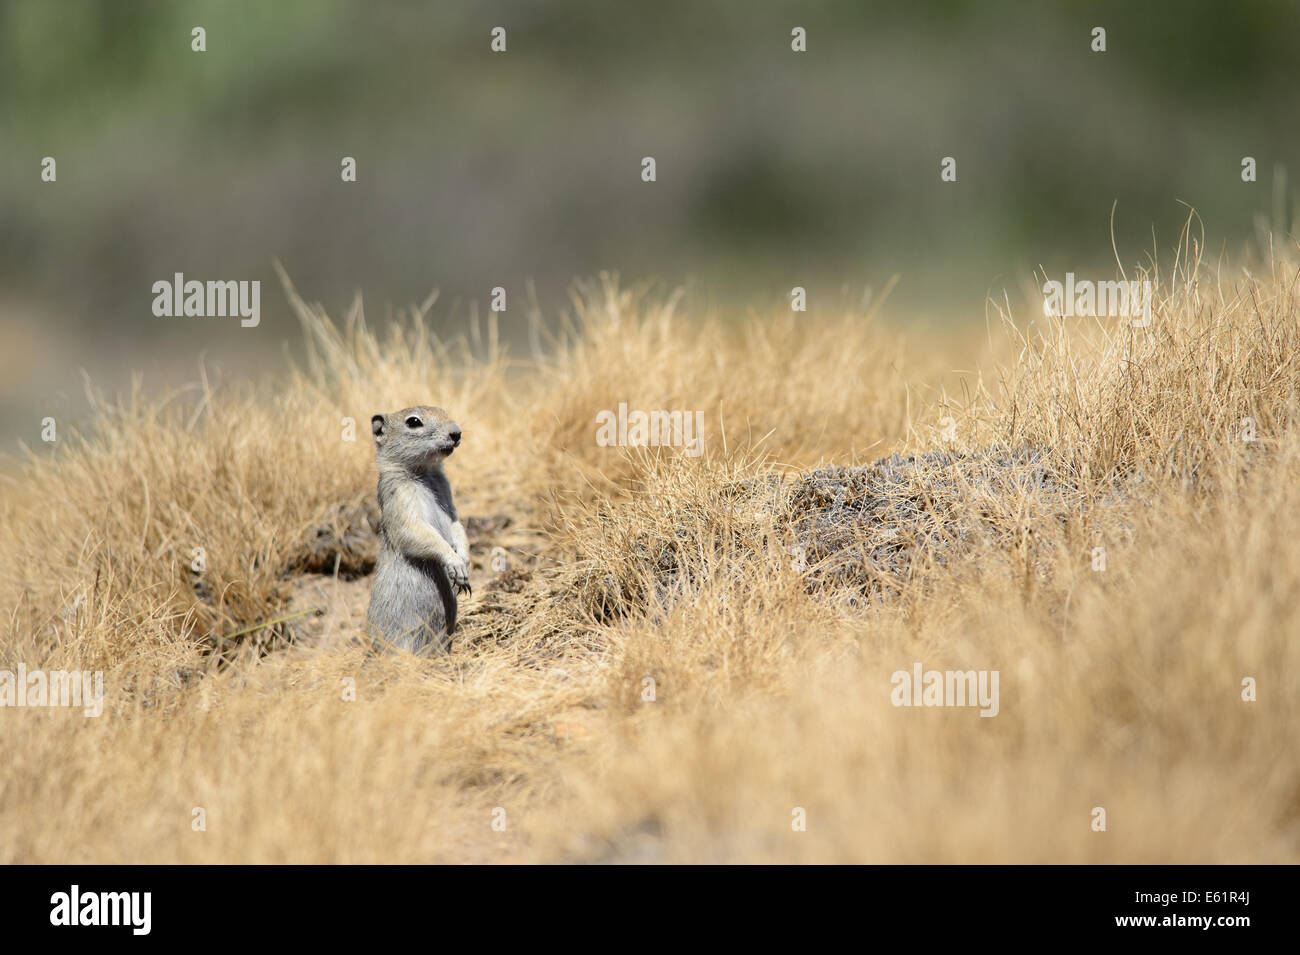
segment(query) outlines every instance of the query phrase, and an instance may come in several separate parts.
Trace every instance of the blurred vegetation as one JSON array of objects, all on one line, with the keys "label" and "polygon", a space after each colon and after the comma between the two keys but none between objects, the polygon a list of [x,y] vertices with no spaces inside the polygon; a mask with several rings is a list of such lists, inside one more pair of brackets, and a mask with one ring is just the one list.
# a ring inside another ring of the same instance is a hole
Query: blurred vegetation
[{"label": "blurred vegetation", "polygon": [[[1265,0],[1031,3],[943,0],[865,4],[850,2],[463,2],[9,0],[0,4],[0,317],[10,341],[38,356],[16,369],[37,399],[52,367],[50,335],[63,345],[57,363],[139,367],[152,355],[269,355],[296,333],[270,264],[278,257],[303,292],[337,310],[360,288],[374,314],[443,290],[442,320],[463,324],[466,304],[501,284],[511,294],[509,320],[521,322],[529,279],[547,311],[562,303],[570,281],[603,270],[688,288],[692,305],[764,305],[803,284],[814,303],[854,301],[899,273],[892,310],[915,320],[974,319],[988,290],[1017,287],[1040,264],[1053,272],[1111,267],[1110,213],[1125,262],[1172,243],[1192,204],[1217,248],[1256,240],[1260,219],[1286,232],[1294,211],[1278,170],[1294,164],[1300,132],[1289,113],[1299,78],[1300,5]],[[181,271],[194,278],[263,278],[263,325],[254,333],[221,322],[163,321],[151,315],[151,283]],[[940,183],[939,160],[957,157],[959,182]],[[40,159],[57,157],[58,184],[40,183]],[[1242,156],[1259,160],[1259,183],[1241,183]],[[340,182],[341,157],[357,157],[359,182]],[[508,53],[490,52],[489,30],[507,28]],[[790,29],[807,28],[808,53],[790,52]],[[640,182],[640,158],[656,157],[658,182]],[[206,28],[207,53],[190,51],[192,27]],[[1106,27],[1108,52],[1091,52],[1090,32]]]}]

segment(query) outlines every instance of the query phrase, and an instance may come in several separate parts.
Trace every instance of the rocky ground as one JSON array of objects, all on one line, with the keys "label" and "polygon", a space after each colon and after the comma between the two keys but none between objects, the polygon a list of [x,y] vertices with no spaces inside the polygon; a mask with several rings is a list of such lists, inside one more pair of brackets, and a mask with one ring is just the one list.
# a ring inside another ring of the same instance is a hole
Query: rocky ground
[{"label": "rocky ground", "polygon": [[927,556],[942,562],[977,535],[1000,534],[1005,528],[1009,505],[1029,499],[1059,513],[1066,511],[1069,486],[1050,468],[1043,453],[1028,447],[1013,451],[991,450],[962,455],[937,452],[904,457],[896,454],[867,466],[822,468],[797,476],[787,495],[780,517],[795,535],[794,554],[808,565],[812,581],[826,583],[857,583],[873,593],[909,573],[918,557]]}]

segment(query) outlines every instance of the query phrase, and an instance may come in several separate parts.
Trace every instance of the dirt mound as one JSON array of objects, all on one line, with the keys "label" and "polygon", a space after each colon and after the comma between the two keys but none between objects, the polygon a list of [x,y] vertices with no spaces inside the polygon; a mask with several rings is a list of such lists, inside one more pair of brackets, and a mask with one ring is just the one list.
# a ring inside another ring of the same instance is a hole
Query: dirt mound
[{"label": "dirt mound", "polygon": [[319,522],[311,528],[292,558],[287,569],[288,574],[327,574],[347,581],[373,573],[379,552],[378,528],[380,515],[377,501],[371,497],[362,502],[340,505],[334,508]]},{"label": "dirt mound", "polygon": [[822,468],[800,475],[788,489],[778,515],[781,524],[792,533],[791,556],[806,565],[811,583],[860,583],[876,587],[883,581],[907,575],[921,553],[943,560],[955,548],[977,536],[1003,534],[1009,514],[1028,502],[1049,502],[1049,510],[1064,509],[1067,484],[1051,469],[1043,452],[1028,447],[1012,451],[995,449],[961,455],[938,452],[904,457],[896,454],[867,466]]}]

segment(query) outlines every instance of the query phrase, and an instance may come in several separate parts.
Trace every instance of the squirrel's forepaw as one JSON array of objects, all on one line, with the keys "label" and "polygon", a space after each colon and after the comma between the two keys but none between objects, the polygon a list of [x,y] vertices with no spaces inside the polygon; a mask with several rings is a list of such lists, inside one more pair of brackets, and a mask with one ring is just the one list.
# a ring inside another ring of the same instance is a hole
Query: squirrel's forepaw
[{"label": "squirrel's forepaw", "polygon": [[471,593],[471,589],[468,574],[468,564],[464,562],[451,563],[447,568],[448,574],[451,583],[457,593]]}]

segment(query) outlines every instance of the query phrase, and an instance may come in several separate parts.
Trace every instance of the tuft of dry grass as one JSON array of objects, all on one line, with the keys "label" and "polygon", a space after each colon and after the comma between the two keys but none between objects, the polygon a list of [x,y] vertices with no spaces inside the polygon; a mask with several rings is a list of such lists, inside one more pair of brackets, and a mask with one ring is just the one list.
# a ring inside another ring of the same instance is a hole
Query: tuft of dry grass
[{"label": "tuft of dry grass", "polygon": [[[101,400],[93,433],[61,436],[54,453],[29,456],[7,477],[0,519],[0,605],[8,608],[0,668],[104,670],[106,712],[0,708],[8,767],[0,779],[0,860],[8,862],[1295,862],[1300,854],[1300,774],[1292,743],[1300,730],[1300,431],[1296,430],[1300,287],[1295,256],[1233,274],[1206,265],[1189,239],[1167,272],[1149,264],[1158,299],[1147,329],[1113,319],[1015,319],[1004,302],[987,345],[898,331],[865,315],[771,314],[734,325],[603,279],[576,289],[573,310],[549,331],[533,320],[534,355],[512,358],[491,321],[444,343],[427,326],[432,299],[377,332],[358,303],[339,324],[285,286],[301,318],[311,357],[277,383],[235,386],[202,380],[186,393]],[[447,407],[466,432],[449,469],[462,515],[471,519],[473,593],[450,655],[369,654],[352,640],[369,589],[354,548],[375,488],[368,415],[422,402]],[[594,415],[618,407],[705,412],[704,453],[597,446]],[[1000,711],[893,706],[891,676],[919,662],[928,668],[999,671]],[[1029,449],[1035,480],[981,478],[1001,449]],[[862,466],[895,452],[908,457],[892,484]],[[1107,831],[1093,831],[1093,807],[1106,808]],[[1257,682],[1258,701],[1242,700],[1243,679]]]}]

